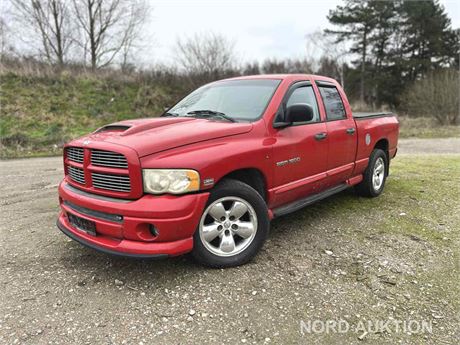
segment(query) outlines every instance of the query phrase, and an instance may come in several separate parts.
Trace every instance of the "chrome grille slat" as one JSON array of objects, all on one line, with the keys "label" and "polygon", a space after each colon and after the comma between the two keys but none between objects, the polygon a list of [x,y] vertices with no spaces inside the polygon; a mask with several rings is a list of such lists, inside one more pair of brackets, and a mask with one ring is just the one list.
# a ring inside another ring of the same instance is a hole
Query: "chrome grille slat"
[{"label": "chrome grille slat", "polygon": [[[108,175],[106,176],[110,176],[113,181],[116,181],[129,182],[129,177],[123,178],[125,177],[116,177],[115,176],[116,175]],[[93,178],[95,179],[106,180],[107,177],[105,176],[96,176],[96,173],[93,173]]]},{"label": "chrome grille slat", "polygon": [[67,158],[72,161],[79,163],[83,163],[84,155],[84,153],[83,148],[75,147],[67,147],[66,150]]},{"label": "chrome grille slat", "polygon": [[119,153],[108,151],[92,149],[91,154],[91,164],[98,166],[104,166],[116,168],[126,169],[128,168],[128,164],[125,156]]},{"label": "chrome grille slat", "polygon": [[129,176],[118,175],[98,173],[93,172],[92,175],[93,186],[100,189],[113,190],[113,191],[130,192],[131,190],[130,180]]},{"label": "chrome grille slat", "polygon": [[130,185],[129,181],[121,181],[111,180],[100,178],[94,178],[93,181],[95,181],[97,183],[101,183],[109,185],[120,186],[126,187],[129,188],[130,186]]},{"label": "chrome grille slat", "polygon": [[[106,150],[92,149],[87,148],[90,158],[90,164],[94,166],[125,170],[121,175],[117,174],[109,173],[98,171],[90,167],[89,162],[85,162],[85,148],[81,147],[71,147],[66,147],[66,158],[70,161],[82,164],[84,169],[67,164],[68,176],[70,180],[83,185],[88,188],[93,187],[97,189],[126,193],[131,193],[131,181],[128,172],[128,163],[126,158],[123,154]],[[92,183],[88,183],[85,179],[85,169],[90,169]]]},{"label": "chrome grille slat", "polygon": [[70,178],[76,182],[81,184],[85,184],[85,179],[84,172],[83,170],[72,166],[68,166],[68,170]]}]

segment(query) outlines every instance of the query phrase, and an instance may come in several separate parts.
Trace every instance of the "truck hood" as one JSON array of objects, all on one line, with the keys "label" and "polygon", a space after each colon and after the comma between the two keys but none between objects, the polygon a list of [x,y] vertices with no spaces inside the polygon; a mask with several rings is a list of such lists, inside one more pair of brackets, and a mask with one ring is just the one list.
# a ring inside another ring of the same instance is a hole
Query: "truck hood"
[{"label": "truck hood", "polygon": [[89,142],[96,144],[99,142],[103,142],[126,146],[135,149],[140,157],[166,150],[178,147],[208,140],[250,132],[253,126],[251,123],[233,123],[225,121],[178,117],[179,118],[167,117],[156,118],[128,120],[115,123],[102,127],[90,134],[75,140],[69,145],[76,145],[80,146]]}]

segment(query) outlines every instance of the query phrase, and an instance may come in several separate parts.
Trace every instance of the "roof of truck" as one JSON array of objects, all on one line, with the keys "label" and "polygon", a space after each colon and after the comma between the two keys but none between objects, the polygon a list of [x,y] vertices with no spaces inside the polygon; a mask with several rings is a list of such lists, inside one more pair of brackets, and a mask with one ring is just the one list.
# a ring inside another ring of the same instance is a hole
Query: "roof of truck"
[{"label": "roof of truck", "polygon": [[298,80],[303,80],[307,79],[321,80],[336,83],[336,80],[328,77],[318,75],[306,74],[263,74],[259,75],[240,76],[232,78],[226,79],[224,80],[234,80],[257,79],[272,79],[293,80],[291,81]]}]

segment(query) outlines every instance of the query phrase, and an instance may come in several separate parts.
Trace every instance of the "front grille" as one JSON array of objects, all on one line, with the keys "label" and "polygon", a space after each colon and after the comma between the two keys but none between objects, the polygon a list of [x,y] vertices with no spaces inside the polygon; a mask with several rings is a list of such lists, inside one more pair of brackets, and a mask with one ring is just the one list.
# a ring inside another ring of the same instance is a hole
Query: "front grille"
[{"label": "front grille", "polygon": [[68,166],[68,172],[70,176],[71,179],[76,182],[81,184],[85,184],[85,179],[84,172],[82,169],[71,166]]},{"label": "front grille", "polygon": [[92,172],[92,178],[93,186],[97,188],[102,189],[123,192],[130,192],[131,190],[130,180],[129,176],[118,175],[98,173]]},{"label": "front grille", "polygon": [[139,193],[138,186],[132,186],[130,172],[136,176],[137,171],[132,171],[128,170],[130,167],[126,156],[121,153],[97,149],[70,146],[66,148],[66,166],[68,175],[67,177],[70,182],[78,183],[80,188],[90,191],[100,192],[96,194],[112,194],[110,192],[124,193],[126,197],[132,197],[134,193]]},{"label": "front grille", "polygon": [[67,158],[72,161],[75,162],[79,163],[83,163],[84,153],[83,148],[75,147],[67,147],[66,150]]},{"label": "front grille", "polygon": [[91,152],[91,164],[97,166],[101,166],[115,168],[127,169],[128,165],[127,161],[124,155],[114,152],[101,150],[97,150],[93,149]]}]

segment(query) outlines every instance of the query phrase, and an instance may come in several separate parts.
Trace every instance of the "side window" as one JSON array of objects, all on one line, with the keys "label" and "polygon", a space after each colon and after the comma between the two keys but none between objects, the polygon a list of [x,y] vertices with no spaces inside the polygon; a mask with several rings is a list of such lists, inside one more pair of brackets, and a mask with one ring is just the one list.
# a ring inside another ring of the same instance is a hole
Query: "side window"
[{"label": "side window", "polygon": [[301,86],[294,90],[290,96],[286,104],[286,108],[293,104],[302,103],[310,105],[313,109],[314,114],[313,119],[308,123],[319,122],[320,118],[316,98],[312,86]]},{"label": "side window", "polygon": [[326,112],[327,120],[337,120],[346,118],[346,114],[344,106],[340,95],[338,91],[335,87],[327,87],[319,86],[319,88],[325,107]]}]

